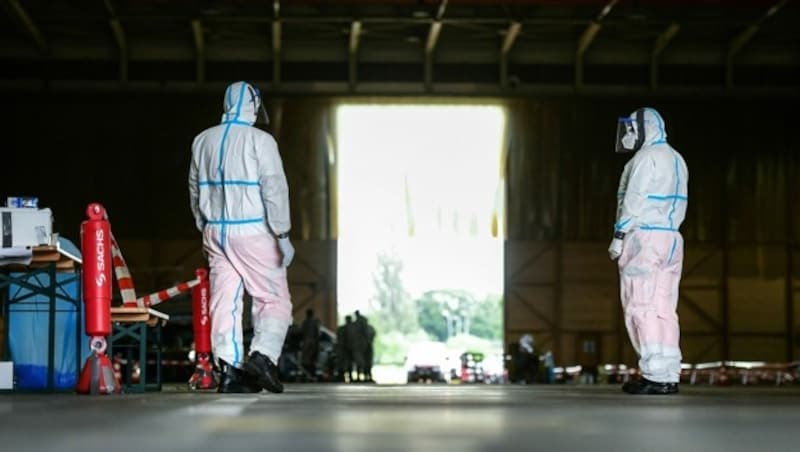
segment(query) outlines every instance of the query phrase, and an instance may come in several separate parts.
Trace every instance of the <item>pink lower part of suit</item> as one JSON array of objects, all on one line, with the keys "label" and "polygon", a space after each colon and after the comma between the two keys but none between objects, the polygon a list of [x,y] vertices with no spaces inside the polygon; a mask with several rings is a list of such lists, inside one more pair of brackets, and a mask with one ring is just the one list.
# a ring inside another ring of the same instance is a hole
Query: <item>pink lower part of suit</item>
[{"label": "pink lower part of suit", "polygon": [[627,330],[631,341],[640,358],[639,367],[642,376],[652,381],[664,383],[675,383],[679,381],[682,358],[679,345],[680,334],[677,307],[682,268],[684,243],[680,232],[634,230],[626,236],[622,254],[619,260],[621,298]]},{"label": "pink lower part of suit", "polygon": [[246,355],[243,346],[243,329],[242,325],[243,297],[245,290],[252,298],[252,321],[254,334],[249,353],[257,351],[265,355],[277,364],[288,328],[292,320],[292,307],[288,286],[286,268],[281,266],[281,255],[275,239],[267,234],[251,236],[226,236],[222,242],[220,228],[206,227],[203,238],[204,248],[208,256],[210,268],[212,340],[212,350],[216,359],[221,359],[236,367],[241,367]]}]

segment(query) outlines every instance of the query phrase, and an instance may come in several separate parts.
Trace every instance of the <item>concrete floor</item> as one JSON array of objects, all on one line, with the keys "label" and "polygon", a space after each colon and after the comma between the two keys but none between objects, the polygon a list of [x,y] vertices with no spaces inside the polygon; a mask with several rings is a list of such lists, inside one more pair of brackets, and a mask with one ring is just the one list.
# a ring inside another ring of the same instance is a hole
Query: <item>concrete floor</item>
[{"label": "concrete floor", "polygon": [[228,395],[188,393],[167,388],[161,393],[96,397],[63,394],[53,395],[0,394],[0,451],[170,451],[400,451],[583,451],[800,451],[800,388],[715,388],[683,387],[680,396],[629,397],[613,386],[434,386],[288,385],[286,394]]}]

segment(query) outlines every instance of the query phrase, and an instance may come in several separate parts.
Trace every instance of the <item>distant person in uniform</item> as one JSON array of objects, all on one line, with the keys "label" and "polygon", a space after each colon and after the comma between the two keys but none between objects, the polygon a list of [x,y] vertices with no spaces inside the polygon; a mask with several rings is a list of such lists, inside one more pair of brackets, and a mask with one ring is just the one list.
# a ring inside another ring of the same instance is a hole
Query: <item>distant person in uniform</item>
[{"label": "distant person in uniform", "polygon": [[354,380],[361,381],[365,373],[366,361],[366,357],[368,345],[365,319],[361,315],[358,309],[355,313],[355,320],[351,325],[348,331],[348,340],[351,347],[351,355],[356,371],[356,376]]},{"label": "distant person in uniform", "polygon": [[368,321],[366,317],[362,316],[364,322],[367,346],[365,356],[365,365],[364,370],[365,376],[365,380],[369,382],[374,382],[372,375],[372,369],[374,361],[374,341],[376,332],[373,326]]},{"label": "distant person in uniform", "polygon": [[336,359],[341,381],[352,381],[352,369],[353,365],[351,357],[351,349],[349,341],[349,333],[352,323],[352,319],[349,315],[345,317],[345,323],[337,328]]},{"label": "distant person in uniform", "polygon": [[314,317],[313,309],[306,310],[306,317],[301,325],[302,337],[302,364],[311,381],[316,379],[316,364],[319,353],[319,346],[320,324],[319,319]]},{"label": "distant person in uniform", "polygon": [[536,377],[538,370],[538,357],[535,352],[534,345],[534,337],[530,334],[524,334],[519,340],[519,345],[516,362],[517,380],[529,384],[535,382]]}]

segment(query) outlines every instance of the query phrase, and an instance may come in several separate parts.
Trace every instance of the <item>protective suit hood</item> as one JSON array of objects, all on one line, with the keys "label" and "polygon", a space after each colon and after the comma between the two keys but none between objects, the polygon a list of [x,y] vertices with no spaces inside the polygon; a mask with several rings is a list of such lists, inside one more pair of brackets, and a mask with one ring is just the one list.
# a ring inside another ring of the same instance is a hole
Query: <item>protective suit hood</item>
[{"label": "protective suit hood", "polygon": [[667,137],[664,121],[660,114],[653,108],[644,108],[643,114],[644,120],[644,138],[643,147],[659,144],[667,144]]},{"label": "protective suit hood", "polygon": [[223,107],[224,113],[222,116],[222,122],[244,123],[248,125],[253,125],[256,121],[259,112],[261,108],[261,98],[258,90],[251,85],[243,81],[239,81],[228,86],[225,92]]},{"label": "protective suit hood", "polygon": [[645,147],[659,144],[666,144],[666,133],[664,121],[660,114],[653,108],[645,107],[636,110],[627,117],[620,118],[617,129],[616,153],[635,152]]}]

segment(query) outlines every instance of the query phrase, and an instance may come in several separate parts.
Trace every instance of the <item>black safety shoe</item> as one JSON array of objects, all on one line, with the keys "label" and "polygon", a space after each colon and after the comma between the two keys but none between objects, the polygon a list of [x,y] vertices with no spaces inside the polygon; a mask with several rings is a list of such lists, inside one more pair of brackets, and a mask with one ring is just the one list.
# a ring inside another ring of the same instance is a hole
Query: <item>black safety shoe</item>
[{"label": "black safety shoe", "polygon": [[281,393],[285,390],[279,379],[279,372],[277,366],[266,356],[256,351],[251,354],[248,361],[244,365],[245,372],[259,384],[263,388],[272,393]]},{"label": "black safety shoe", "polygon": [[664,383],[654,382],[642,377],[640,379],[627,382],[622,386],[622,390],[628,394],[639,395],[662,395],[675,394],[679,392],[677,383]]},{"label": "black safety shoe", "polygon": [[219,360],[220,370],[220,381],[217,390],[218,393],[256,393],[261,392],[261,386],[242,370],[234,367],[223,360]]}]

